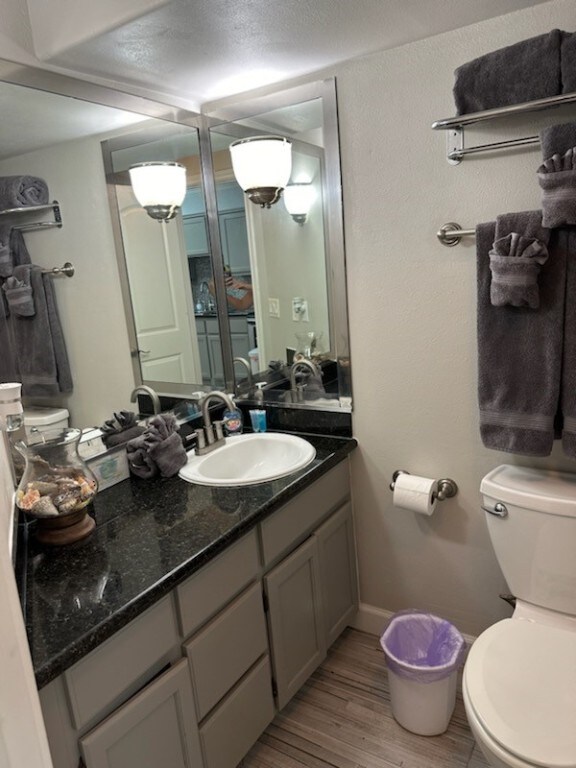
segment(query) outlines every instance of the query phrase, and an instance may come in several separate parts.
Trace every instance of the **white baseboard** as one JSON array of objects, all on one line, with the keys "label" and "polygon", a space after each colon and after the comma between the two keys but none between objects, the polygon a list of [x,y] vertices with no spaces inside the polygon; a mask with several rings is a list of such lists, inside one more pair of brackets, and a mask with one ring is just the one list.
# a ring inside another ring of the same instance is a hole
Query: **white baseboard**
[{"label": "white baseboard", "polygon": [[[364,603],[360,603],[357,614],[351,622],[351,626],[356,629],[379,637],[381,636],[389,620],[394,614],[394,612],[383,609]],[[468,649],[477,638],[474,636],[462,633]]]}]

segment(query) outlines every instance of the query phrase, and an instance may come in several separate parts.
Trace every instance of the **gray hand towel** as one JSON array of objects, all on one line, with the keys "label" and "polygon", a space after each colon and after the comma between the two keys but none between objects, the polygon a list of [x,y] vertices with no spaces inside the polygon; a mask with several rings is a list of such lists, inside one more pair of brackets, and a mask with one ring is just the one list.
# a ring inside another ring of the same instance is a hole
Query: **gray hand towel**
[{"label": "gray hand towel", "polygon": [[145,441],[145,435],[143,434],[133,439],[126,443],[126,449],[128,462],[130,471],[137,476],[144,479],[148,479],[153,477],[157,474],[158,470],[156,463],[149,455],[148,448]]},{"label": "gray hand towel", "polygon": [[537,239],[522,236],[516,231],[506,236],[496,240],[490,252],[490,268],[492,275],[490,290],[490,297],[492,305],[498,307],[509,305],[516,307],[527,306],[536,310],[539,306],[539,298],[538,277],[541,267],[548,259],[548,251],[546,245]]},{"label": "gray hand towel", "polygon": [[563,32],[561,43],[561,71],[562,93],[569,93],[576,92],[576,34],[572,33]]},{"label": "gray hand towel", "polygon": [[14,176],[0,177],[0,209],[7,209],[19,207],[24,207],[47,204],[49,200],[48,186],[44,180],[37,177],[26,175],[18,175]]},{"label": "gray hand towel", "polygon": [[13,275],[5,280],[2,287],[6,297],[10,313],[25,317],[30,317],[35,315],[35,308],[31,285],[23,281],[19,280]]},{"label": "gray hand towel", "polygon": [[10,246],[10,237],[12,229],[11,225],[2,224],[0,227],[0,278],[8,277],[12,275],[14,266]]},{"label": "gray hand towel", "polygon": [[454,97],[458,115],[462,115],[493,108],[505,106],[561,94],[561,72],[560,57],[562,34],[559,30],[553,30],[546,34],[531,38],[492,52],[464,64],[455,71]]},{"label": "gray hand towel", "polygon": [[562,155],[568,150],[576,146],[576,122],[570,122],[551,126],[541,131],[540,136],[541,151],[543,160],[546,160],[556,154]]},{"label": "gray hand towel", "polygon": [[561,410],[563,418],[562,443],[564,453],[570,457],[576,459],[576,312],[576,229],[569,227],[555,231],[556,245],[556,250],[562,253],[562,258],[566,260],[566,285],[564,319],[564,342],[562,362],[561,402]]},{"label": "gray hand towel", "polygon": [[169,413],[152,417],[144,434],[144,441],[148,449],[149,457],[155,462],[163,477],[172,477],[186,464],[187,456],[180,437],[177,431],[177,419]]},{"label": "gray hand towel", "polygon": [[576,154],[574,148],[570,148],[563,154],[556,153],[546,160],[538,169],[538,180],[542,190],[542,199],[543,225],[549,228],[553,228],[568,225],[576,224]]},{"label": "gray hand towel", "polygon": [[564,293],[566,274],[566,258],[563,249],[556,249],[552,239],[548,245],[550,256],[539,275],[540,307],[537,311],[522,307],[496,307],[491,304],[489,254],[493,241],[515,232],[522,232],[525,237],[535,238],[543,242],[548,241],[547,232],[541,226],[541,211],[501,215],[496,223],[480,224],[476,230],[478,295],[477,318],[478,358],[478,389],[481,437],[486,448],[532,456],[549,456],[554,440],[554,419],[559,399],[561,358],[563,342]]}]

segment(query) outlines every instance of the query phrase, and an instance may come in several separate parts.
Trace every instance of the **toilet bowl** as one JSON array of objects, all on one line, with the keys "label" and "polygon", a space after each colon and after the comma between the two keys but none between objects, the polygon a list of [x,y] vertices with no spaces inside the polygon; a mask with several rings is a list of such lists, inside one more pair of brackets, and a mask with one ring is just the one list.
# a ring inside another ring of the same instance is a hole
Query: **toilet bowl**
[{"label": "toilet bowl", "polygon": [[497,623],[484,632],[473,645],[465,666],[463,678],[464,702],[469,722],[479,746],[491,764],[497,768],[525,768],[539,766],[550,768],[576,768],[576,627],[559,627],[520,618],[512,618]]},{"label": "toilet bowl", "polygon": [[465,665],[462,684],[465,708],[471,729],[482,752],[493,768],[576,768],[576,475],[541,471],[503,465],[484,478],[481,489],[491,541],[509,587],[517,599],[513,617],[496,623],[480,635],[471,648]]}]

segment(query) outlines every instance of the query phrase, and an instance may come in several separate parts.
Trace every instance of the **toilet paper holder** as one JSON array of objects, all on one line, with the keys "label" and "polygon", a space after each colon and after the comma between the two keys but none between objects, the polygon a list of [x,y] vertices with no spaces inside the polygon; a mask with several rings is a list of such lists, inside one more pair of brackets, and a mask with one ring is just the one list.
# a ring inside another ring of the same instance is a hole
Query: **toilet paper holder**
[{"label": "toilet paper holder", "polygon": [[[458,491],[458,487],[455,481],[449,478],[445,478],[438,480],[438,492],[433,496],[440,501],[454,497]],[[393,491],[395,487],[395,482],[400,474],[411,474],[404,470],[396,470],[393,474],[391,483],[390,484],[390,490]]]}]

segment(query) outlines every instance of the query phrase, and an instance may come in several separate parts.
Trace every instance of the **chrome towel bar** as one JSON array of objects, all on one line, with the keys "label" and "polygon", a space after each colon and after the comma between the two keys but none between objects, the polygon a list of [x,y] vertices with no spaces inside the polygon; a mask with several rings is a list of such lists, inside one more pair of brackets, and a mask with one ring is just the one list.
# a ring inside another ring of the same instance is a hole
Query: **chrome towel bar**
[{"label": "chrome towel bar", "polygon": [[464,229],[458,224],[454,222],[450,222],[441,226],[437,233],[438,240],[444,245],[450,247],[457,245],[463,237],[475,237],[476,231],[475,229]]}]

